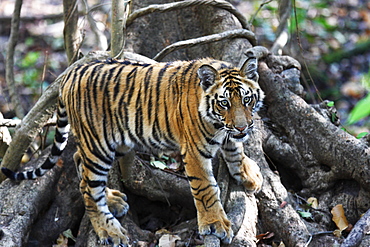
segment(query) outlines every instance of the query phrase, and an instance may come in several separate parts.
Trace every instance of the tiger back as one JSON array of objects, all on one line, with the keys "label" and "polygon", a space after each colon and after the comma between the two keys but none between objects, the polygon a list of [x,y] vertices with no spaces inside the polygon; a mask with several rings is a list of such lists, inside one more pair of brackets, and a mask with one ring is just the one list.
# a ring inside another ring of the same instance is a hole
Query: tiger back
[{"label": "tiger back", "polygon": [[233,237],[231,226],[219,198],[219,188],[213,175],[211,160],[219,149],[222,153],[232,176],[250,191],[258,191],[262,184],[262,177],[258,165],[244,154],[243,144],[254,127],[253,115],[260,105],[264,95],[258,85],[257,58],[248,58],[241,68],[236,68],[225,62],[209,59],[149,64],[115,60],[97,61],[76,67],[65,76],[60,88],[57,129],[54,144],[49,159],[39,168],[31,172],[15,173],[3,168],[4,173],[9,177],[17,180],[35,178],[42,175],[53,166],[67,142],[69,125],[77,141],[77,151],[74,157],[75,161],[81,168],[81,181],[80,188],[88,215],[101,243],[113,242],[114,247],[120,244],[128,245],[127,235],[117,219],[128,211],[125,194],[106,188],[108,173],[116,156],[124,157],[131,149],[142,148],[156,154],[161,153],[169,154],[180,151],[196,208],[199,231],[201,235],[214,234],[226,243],[230,243]]}]

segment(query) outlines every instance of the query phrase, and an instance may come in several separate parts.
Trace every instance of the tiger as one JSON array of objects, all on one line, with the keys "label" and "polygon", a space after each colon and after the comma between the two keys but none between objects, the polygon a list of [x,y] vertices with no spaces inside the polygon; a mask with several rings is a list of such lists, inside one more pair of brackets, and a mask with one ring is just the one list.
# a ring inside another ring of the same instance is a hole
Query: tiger
[{"label": "tiger", "polygon": [[127,213],[129,209],[125,194],[107,187],[108,173],[116,157],[124,160],[129,153],[139,148],[154,152],[169,155],[180,152],[196,209],[198,228],[201,235],[215,235],[225,243],[231,243],[234,234],[220,199],[220,190],[212,171],[212,158],[220,151],[232,177],[244,186],[247,191],[256,192],[261,189],[263,179],[259,166],[245,154],[243,145],[254,128],[254,114],[262,104],[264,94],[258,84],[257,57],[248,57],[239,69],[226,62],[207,58],[188,61],[180,61],[148,63],[114,59],[98,60],[77,66],[66,73],[61,83],[58,98],[56,131],[50,155],[40,167],[30,171],[15,172],[3,167],[2,172],[12,180],[34,179],[43,175],[55,165],[67,143],[70,130],[76,139],[77,151],[74,155],[74,161],[80,168],[80,187],[86,210],[100,243],[116,246],[129,246],[129,241],[126,231],[117,219]]}]

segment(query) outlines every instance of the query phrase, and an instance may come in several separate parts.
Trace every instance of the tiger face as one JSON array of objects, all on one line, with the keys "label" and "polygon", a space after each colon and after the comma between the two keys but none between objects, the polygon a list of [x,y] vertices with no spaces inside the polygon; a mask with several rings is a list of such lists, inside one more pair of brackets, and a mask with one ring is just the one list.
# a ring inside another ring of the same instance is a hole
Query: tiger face
[{"label": "tiger face", "polygon": [[217,71],[216,69],[209,65],[202,65],[198,71],[198,75],[201,81],[201,85],[203,89],[203,96],[199,106],[199,110],[204,117],[213,123],[218,128],[224,130],[227,134],[227,138],[231,138],[235,141],[242,142],[248,138],[248,133],[254,128],[253,116],[261,104],[263,97],[263,93],[256,82],[246,77],[246,73],[236,69],[231,70],[227,69]]}]

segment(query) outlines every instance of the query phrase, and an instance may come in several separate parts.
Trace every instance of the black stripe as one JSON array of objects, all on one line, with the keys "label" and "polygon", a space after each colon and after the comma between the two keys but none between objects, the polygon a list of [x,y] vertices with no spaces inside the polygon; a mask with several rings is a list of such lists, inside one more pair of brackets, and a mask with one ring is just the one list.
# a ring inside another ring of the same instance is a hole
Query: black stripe
[{"label": "black stripe", "polygon": [[50,158],[46,159],[44,163],[42,164],[41,168],[44,169],[52,169],[55,165],[56,164],[52,162],[48,159]]},{"label": "black stripe", "polygon": [[[112,113],[113,107],[111,106],[111,102],[112,102],[109,87],[111,85],[111,81],[110,80],[112,76],[111,74],[113,70],[111,69],[105,72],[104,82],[101,88],[101,90],[103,93],[103,97],[102,101],[103,105],[103,115],[104,113],[103,120],[103,130],[104,140],[100,140],[105,142],[105,144],[112,153],[116,152],[115,151],[115,147],[111,145],[114,138],[114,135],[112,131],[114,127],[113,116],[113,111]],[[109,128],[106,127],[109,126]]]},{"label": "black stripe", "polygon": [[123,70],[126,66],[123,65],[119,67],[118,71],[114,71],[116,72],[114,79],[113,77],[113,81],[115,82],[114,90],[114,94],[113,97],[115,100],[121,91],[121,78],[122,74],[121,76]]},{"label": "black stripe", "polygon": [[[138,67],[134,67],[130,72],[130,73],[127,74],[126,79],[126,87],[130,87],[128,89],[127,99],[127,103],[130,104],[131,100],[131,99],[136,88],[137,83],[135,83],[136,81],[136,79]],[[123,93],[122,96],[124,95]]]},{"label": "black stripe", "polygon": [[[207,208],[211,208],[212,207],[218,202],[219,202],[219,200],[217,196],[217,192],[215,192],[206,202]],[[209,202],[210,200],[214,199],[215,199],[214,202],[209,205],[208,206]]]},{"label": "black stripe", "polygon": [[[144,97],[145,101],[142,103],[147,102],[147,116],[149,120],[150,120],[152,113],[152,105],[153,107],[152,100],[152,86],[151,79],[153,72],[153,67],[149,67],[146,72],[145,74],[144,81],[144,85],[143,83],[144,88],[143,93],[144,91]],[[138,97],[142,97],[142,95],[138,95]]]},{"label": "black stripe", "polygon": [[191,187],[192,190],[197,191],[192,193],[194,194],[192,195],[196,196],[200,194],[202,192],[203,192],[212,187],[216,188],[219,186],[216,184],[211,184],[209,183],[208,185],[200,189],[201,188],[195,188]]},{"label": "black stripe", "polygon": [[187,178],[190,182],[196,180],[202,180],[200,178],[193,176],[187,176]]},{"label": "black stripe", "polygon": [[95,168],[95,164],[92,165],[84,163],[84,168],[85,168],[89,170],[95,174],[98,175],[102,176],[106,176],[108,172],[101,172],[96,169]]},{"label": "black stripe", "polygon": [[93,181],[95,180],[88,180],[87,182],[89,187],[92,188],[96,188],[101,186],[105,187],[106,186],[106,182],[105,181],[97,180]]},{"label": "black stripe", "polygon": [[213,157],[210,152],[201,150],[198,146],[197,149],[200,155],[207,159],[212,159]]}]

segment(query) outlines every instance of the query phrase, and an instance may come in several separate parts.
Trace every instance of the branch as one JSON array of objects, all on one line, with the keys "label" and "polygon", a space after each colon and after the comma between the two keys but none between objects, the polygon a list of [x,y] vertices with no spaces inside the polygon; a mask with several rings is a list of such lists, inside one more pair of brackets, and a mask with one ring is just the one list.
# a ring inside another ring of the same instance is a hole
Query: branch
[{"label": "branch", "polygon": [[77,1],[75,0],[70,1],[68,0],[64,0],[63,3],[64,21],[65,25],[63,30],[65,47],[66,53],[68,58],[69,64],[71,64],[77,60],[78,58],[79,47],[81,42],[81,38],[78,31],[79,31],[78,28],[77,24],[78,20],[78,8]]},{"label": "branch", "polygon": [[243,29],[238,29],[236,30],[227,31],[217,34],[215,34],[201,37],[177,42],[168,46],[158,53],[153,59],[153,60],[160,61],[167,55],[170,53],[180,49],[187,48],[197,45],[206,44],[208,43],[220,41],[225,39],[240,38],[245,38],[249,40],[253,45],[256,45],[256,39],[254,33],[250,31]]},{"label": "branch", "polygon": [[130,0],[112,0],[112,10],[111,14],[112,18],[111,43],[111,56],[114,57],[119,58],[122,54],[124,46],[124,30],[126,25],[126,21],[129,13],[130,7]]},{"label": "branch", "polygon": [[185,0],[185,1],[163,4],[156,4],[150,5],[144,8],[134,11],[128,18],[126,23],[126,27],[130,26],[134,20],[145,15],[150,14],[156,12],[165,12],[170,11],[177,10],[193,6],[197,6],[206,5],[215,7],[223,9],[228,11],[236,17],[239,21],[244,29],[250,29],[250,26],[248,22],[245,18],[233,5],[226,1],[220,0]]},{"label": "branch", "polygon": [[11,30],[9,40],[7,46],[6,69],[6,79],[9,89],[10,98],[14,108],[17,118],[23,118],[24,114],[24,110],[21,105],[19,99],[19,95],[18,95],[14,79],[14,51],[18,38],[19,31],[20,15],[22,3],[22,0],[16,0],[12,19],[11,24]]}]

